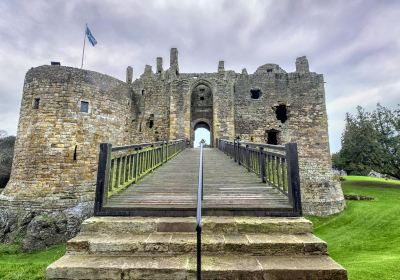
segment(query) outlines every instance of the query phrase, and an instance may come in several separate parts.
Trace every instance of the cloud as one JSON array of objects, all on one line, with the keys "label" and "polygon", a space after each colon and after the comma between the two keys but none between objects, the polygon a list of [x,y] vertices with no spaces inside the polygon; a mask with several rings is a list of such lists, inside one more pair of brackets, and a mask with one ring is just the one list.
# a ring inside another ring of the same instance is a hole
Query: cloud
[{"label": "cloud", "polygon": [[377,102],[390,106],[399,103],[400,87],[398,80],[400,53],[400,1],[357,0],[353,1],[335,0],[268,1],[246,0],[237,1],[223,0],[183,1],[178,0],[130,1],[109,0],[103,1],[88,0],[52,1],[38,0],[30,1],[0,1],[0,91],[0,129],[6,129],[11,135],[16,132],[24,75],[29,68],[48,63],[53,60],[60,61],[64,65],[80,67],[84,27],[87,22],[99,43],[95,48],[86,47],[85,68],[124,79],[126,66],[133,65],[135,78],[141,74],[146,64],[155,65],[156,56],[164,56],[164,67],[168,68],[170,47],[178,47],[181,72],[216,72],[219,60],[225,60],[225,67],[239,72],[244,66],[250,72],[254,72],[258,66],[269,62],[278,64],[289,72],[294,70],[296,56],[308,55],[311,70],[325,75],[326,85],[327,107],[329,119],[331,150],[336,152],[340,147],[340,139],[345,112],[353,112],[358,104],[372,110]]}]

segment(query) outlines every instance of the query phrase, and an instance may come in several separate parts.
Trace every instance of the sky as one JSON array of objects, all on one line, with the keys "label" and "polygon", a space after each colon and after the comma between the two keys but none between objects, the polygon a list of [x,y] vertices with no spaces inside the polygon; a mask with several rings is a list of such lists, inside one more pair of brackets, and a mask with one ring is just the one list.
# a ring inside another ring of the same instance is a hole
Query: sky
[{"label": "sky", "polygon": [[85,23],[89,26],[98,43],[95,47],[86,46],[84,68],[103,73],[125,80],[125,70],[128,65],[133,66],[135,79],[142,73],[146,64],[155,65],[157,56],[164,57],[164,68],[168,68],[170,47],[178,47],[180,72],[216,72],[219,60],[225,60],[225,69],[240,72],[243,67],[251,74],[264,63],[276,63],[288,72],[295,71],[295,57],[307,55],[311,71],[324,74],[331,152],[339,151],[346,112],[354,112],[358,104],[369,110],[373,110],[378,102],[392,109],[400,102],[400,1],[349,0],[327,0],[265,1],[245,0],[241,1],[225,0],[146,1],[112,0],[97,1],[93,0],[43,1],[1,0],[0,6],[0,129],[11,135],[16,134],[25,73],[32,67],[48,64],[52,61],[60,61],[62,65],[80,67]]}]

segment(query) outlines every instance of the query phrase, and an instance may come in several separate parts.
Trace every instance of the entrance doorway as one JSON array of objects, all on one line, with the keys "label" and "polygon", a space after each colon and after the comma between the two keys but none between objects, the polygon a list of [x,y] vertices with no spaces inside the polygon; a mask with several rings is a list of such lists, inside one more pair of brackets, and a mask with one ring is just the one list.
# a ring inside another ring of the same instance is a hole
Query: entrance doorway
[{"label": "entrance doorway", "polygon": [[210,128],[208,124],[204,122],[200,122],[196,124],[194,128],[194,140],[193,144],[194,148],[196,148],[200,147],[200,141],[204,140],[205,141],[205,145],[210,146],[211,141],[211,137]]},{"label": "entrance doorway", "polygon": [[194,147],[198,146],[201,139],[204,139],[208,145],[213,146],[213,133],[212,129],[213,125],[213,97],[211,89],[209,85],[205,82],[199,84],[193,88],[191,95],[191,143]]}]

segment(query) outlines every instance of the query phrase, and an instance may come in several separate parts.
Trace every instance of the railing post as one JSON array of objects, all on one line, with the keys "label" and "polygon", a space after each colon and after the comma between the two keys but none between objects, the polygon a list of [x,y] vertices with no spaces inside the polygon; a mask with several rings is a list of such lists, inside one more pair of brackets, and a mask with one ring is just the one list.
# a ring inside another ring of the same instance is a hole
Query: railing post
[{"label": "railing post", "polygon": [[166,161],[168,161],[169,155],[169,141],[167,141],[166,144]]},{"label": "railing post", "polygon": [[300,216],[302,215],[301,202],[300,184],[298,159],[297,144],[295,143],[289,143],[285,145],[286,151],[287,163],[288,185],[288,195],[289,201],[293,206],[293,211]]},{"label": "railing post", "polygon": [[153,170],[153,168],[155,164],[155,148],[154,144],[150,146],[151,150],[150,151],[150,167],[151,171],[150,172],[154,171]]},{"label": "railing post", "polygon": [[107,198],[108,185],[110,168],[111,162],[111,153],[112,145],[108,143],[101,143],[100,146],[97,177],[95,199],[94,214],[97,215],[101,212],[102,207],[104,203]]},{"label": "railing post", "polygon": [[261,147],[259,149],[259,163],[260,173],[260,177],[263,183],[267,182],[266,181],[266,161],[265,156],[264,149],[265,148]]},{"label": "railing post", "polygon": [[161,150],[160,161],[160,165],[163,165],[164,161],[164,140],[161,144]]},{"label": "railing post", "polygon": [[239,140],[237,140],[237,161],[240,166],[241,164],[241,154],[240,156],[241,150],[241,145]]},{"label": "railing post", "polygon": [[245,149],[245,159],[247,167],[248,172],[252,171],[251,170],[250,165],[250,153],[249,146],[250,145],[246,144]]},{"label": "railing post", "polygon": [[233,154],[234,162],[237,162],[237,145],[236,141],[238,140],[233,140]]}]

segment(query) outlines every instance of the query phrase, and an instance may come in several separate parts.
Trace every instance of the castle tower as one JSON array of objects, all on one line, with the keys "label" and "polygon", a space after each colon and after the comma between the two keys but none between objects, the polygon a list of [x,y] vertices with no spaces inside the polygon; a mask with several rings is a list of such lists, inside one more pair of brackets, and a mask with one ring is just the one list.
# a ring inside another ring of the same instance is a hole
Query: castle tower
[{"label": "castle tower", "polygon": [[[35,211],[60,210],[72,207],[81,202],[93,200],[97,166],[98,148],[100,143],[106,141],[121,145],[129,141],[125,126],[131,113],[131,89],[127,84],[109,76],[90,71],[61,66],[41,66],[29,70],[25,78],[21,109],[11,178],[0,198],[0,207],[11,204],[16,207],[22,205],[26,209],[35,208]],[[132,83],[132,67],[127,68],[127,82]]]}]

